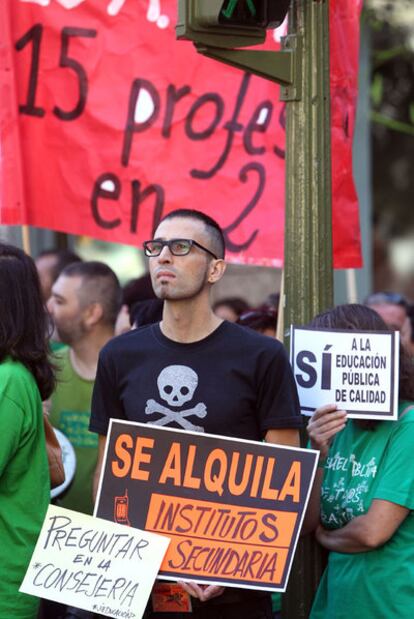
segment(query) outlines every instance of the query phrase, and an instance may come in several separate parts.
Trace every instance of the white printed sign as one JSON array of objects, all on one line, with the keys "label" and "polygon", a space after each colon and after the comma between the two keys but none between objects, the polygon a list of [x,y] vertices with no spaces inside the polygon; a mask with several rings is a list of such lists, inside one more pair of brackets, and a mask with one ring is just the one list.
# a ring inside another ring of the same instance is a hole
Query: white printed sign
[{"label": "white printed sign", "polygon": [[369,419],[396,419],[398,415],[399,340],[399,333],[394,331],[381,332],[340,330],[320,330],[291,326],[291,339],[290,358],[298,390],[300,403],[303,414],[311,415],[317,407],[327,404],[337,404],[339,408],[347,410],[349,417]]},{"label": "white printed sign", "polygon": [[50,504],[31,561],[19,591],[111,617],[137,619],[142,617],[153,585],[170,541],[167,537],[125,526],[55,506]]}]

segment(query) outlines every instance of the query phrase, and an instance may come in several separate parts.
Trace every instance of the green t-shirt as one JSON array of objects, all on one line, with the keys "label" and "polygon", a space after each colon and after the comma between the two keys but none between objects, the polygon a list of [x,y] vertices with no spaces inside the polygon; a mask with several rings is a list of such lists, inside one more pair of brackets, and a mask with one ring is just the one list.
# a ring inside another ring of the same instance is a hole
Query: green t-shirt
[{"label": "green t-shirt", "polygon": [[[386,500],[413,510],[414,506],[414,410],[409,410],[397,421],[384,421],[379,423],[373,431],[361,429],[352,419],[348,421],[344,430],[337,435],[329,451],[321,491],[321,521],[326,528],[336,529],[341,527],[354,518],[367,512],[373,499]],[[414,615],[414,516],[412,510],[389,541],[373,551],[349,554],[333,552],[329,554],[328,564],[318,589],[310,617],[314,619],[348,619],[353,616],[365,619],[411,619]],[[400,402],[400,412],[408,406],[408,402]]]},{"label": "green t-shirt", "polygon": [[39,390],[31,373],[21,364],[6,358],[0,365],[0,574],[0,618],[11,619],[33,619],[37,615],[38,599],[18,592],[20,586],[30,561],[45,515],[49,501],[50,491],[49,471],[45,443],[42,405]]},{"label": "green t-shirt", "polygon": [[97,460],[98,436],[88,430],[90,415],[92,394],[94,381],[81,378],[74,370],[69,358],[70,348],[66,349],[55,353],[54,357],[58,370],[57,376],[58,382],[51,399],[50,420],[53,426],[62,431],[70,441],[74,449],[76,457],[76,469],[74,478],[69,488],[62,496],[58,496],[55,502],[60,506],[91,515],[93,511],[92,490],[92,482]]}]

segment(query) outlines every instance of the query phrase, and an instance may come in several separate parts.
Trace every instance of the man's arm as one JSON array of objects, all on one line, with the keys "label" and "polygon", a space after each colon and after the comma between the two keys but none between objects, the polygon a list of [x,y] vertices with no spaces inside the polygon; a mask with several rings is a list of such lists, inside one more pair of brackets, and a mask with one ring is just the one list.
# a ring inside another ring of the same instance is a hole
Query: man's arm
[{"label": "man's arm", "polygon": [[328,530],[319,525],[316,531],[316,540],[328,550],[343,553],[357,553],[371,551],[383,545],[391,538],[410,512],[408,508],[385,500],[374,499],[367,513],[355,518],[341,528],[333,530]]},{"label": "man's arm", "polygon": [[105,451],[107,436],[103,435],[99,435],[97,464],[95,470],[93,481],[93,502],[97,501],[96,500],[100,477]]},{"label": "man's arm", "polygon": [[280,429],[269,429],[265,436],[265,442],[267,443],[284,445],[294,447],[300,447],[300,441],[299,432],[297,429],[287,428]]}]

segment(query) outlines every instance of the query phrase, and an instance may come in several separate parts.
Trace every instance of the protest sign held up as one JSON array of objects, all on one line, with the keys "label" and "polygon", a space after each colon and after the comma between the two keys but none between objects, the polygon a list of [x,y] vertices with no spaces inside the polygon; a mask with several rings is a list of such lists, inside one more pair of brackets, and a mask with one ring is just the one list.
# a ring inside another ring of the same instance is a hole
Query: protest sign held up
[{"label": "protest sign held up", "polygon": [[396,419],[398,414],[399,333],[394,331],[386,332],[364,332],[332,330],[319,330],[292,326],[290,357],[297,385],[302,412],[311,415],[315,409],[323,405],[337,403],[339,408],[346,409],[349,417],[372,419]]},{"label": "protest sign held up", "polygon": [[138,618],[142,616],[161,562],[169,542],[169,538],[133,529],[66,509],[50,505],[37,544],[20,591],[111,617]]},{"label": "protest sign held up", "polygon": [[160,578],[192,580],[202,583],[277,591],[285,589],[317,462],[317,452],[248,441],[162,428],[144,424],[112,420],[95,514],[100,517],[127,523],[135,527],[169,536],[171,543],[160,570]]}]

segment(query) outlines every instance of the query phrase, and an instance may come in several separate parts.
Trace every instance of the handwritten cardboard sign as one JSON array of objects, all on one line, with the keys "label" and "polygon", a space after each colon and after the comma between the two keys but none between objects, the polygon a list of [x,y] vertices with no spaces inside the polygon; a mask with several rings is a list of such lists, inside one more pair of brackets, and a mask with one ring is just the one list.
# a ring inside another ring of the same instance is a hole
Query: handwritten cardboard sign
[{"label": "handwritten cardboard sign", "polygon": [[306,414],[312,414],[316,408],[325,404],[337,403],[340,408],[347,410],[349,417],[368,419],[396,419],[398,415],[399,337],[399,332],[359,332],[347,330],[318,330],[293,326],[291,332],[291,344],[290,357],[297,385],[302,412]]},{"label": "handwritten cardboard sign", "polygon": [[[4,127],[0,165],[0,224],[28,224],[138,246],[152,235],[161,217],[174,209],[189,205],[217,218],[224,231],[230,261],[281,267],[283,256],[286,104],[279,100],[279,87],[273,83],[198,55],[190,42],[176,40],[177,0],[0,0],[0,127]],[[330,24],[333,221],[334,260],[337,268],[361,266],[361,258],[357,199],[352,176],[352,146],[357,90],[360,0],[330,0]],[[279,50],[280,32],[269,32],[266,49]]]},{"label": "handwritten cardboard sign", "polygon": [[170,537],[171,543],[160,569],[161,578],[273,591],[285,591],[287,581],[318,458],[318,452],[153,426],[146,424],[111,420],[110,430],[95,513],[100,517],[125,523]]},{"label": "handwritten cardboard sign", "polygon": [[28,569],[20,589],[22,592],[48,599],[110,617],[139,618],[143,615],[158,570],[169,543],[168,537],[133,529],[56,506],[50,505]]}]

